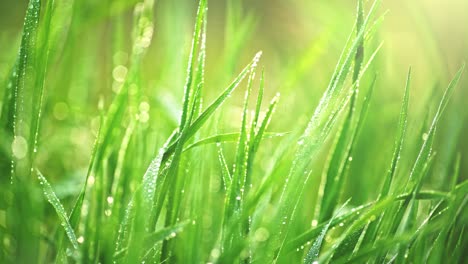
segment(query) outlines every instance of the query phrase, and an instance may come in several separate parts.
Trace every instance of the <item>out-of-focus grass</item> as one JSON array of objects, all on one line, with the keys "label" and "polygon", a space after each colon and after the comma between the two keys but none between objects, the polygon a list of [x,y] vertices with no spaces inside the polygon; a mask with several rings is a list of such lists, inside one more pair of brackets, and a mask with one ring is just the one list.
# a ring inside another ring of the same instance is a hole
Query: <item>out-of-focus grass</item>
[{"label": "out-of-focus grass", "polygon": [[463,11],[468,8],[466,1],[384,1],[378,5],[368,1],[349,2],[335,1],[199,1],[58,1],[32,0],[29,4],[25,1],[1,1],[0,6],[0,173],[0,262],[13,263],[52,262],[221,262],[332,262],[462,262],[467,240],[465,231],[468,158],[468,147],[464,136],[468,131],[465,104],[467,82],[460,67],[468,56],[468,29]]}]

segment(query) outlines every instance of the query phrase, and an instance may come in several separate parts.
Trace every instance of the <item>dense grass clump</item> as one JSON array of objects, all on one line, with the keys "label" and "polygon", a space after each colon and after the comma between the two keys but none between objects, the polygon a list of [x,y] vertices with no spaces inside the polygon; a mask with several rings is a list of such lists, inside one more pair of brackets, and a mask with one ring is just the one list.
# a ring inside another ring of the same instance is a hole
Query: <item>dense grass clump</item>
[{"label": "dense grass clump", "polygon": [[[466,146],[457,143],[467,122],[453,111],[452,95],[462,82],[463,66],[447,81],[443,77],[429,94],[424,113],[412,110],[412,102],[425,100],[414,86],[414,70],[408,66],[408,76],[399,76],[393,89],[398,106],[385,111],[376,110],[384,97],[393,94],[387,91],[385,69],[378,56],[386,50],[378,35],[383,19],[378,0],[370,3],[358,0],[354,25],[336,63],[318,61],[320,67],[337,66],[325,72],[329,82],[315,106],[315,87],[302,87],[308,65],[318,58],[318,50],[328,46],[321,39],[294,65],[283,69],[285,77],[268,77],[269,62],[261,67],[262,51],[247,60],[241,55],[257,23],[254,14],[243,15],[240,2],[227,1],[224,54],[216,63],[210,64],[208,8],[207,0],[199,0],[191,41],[186,41],[180,29],[171,17],[172,3],[155,4],[155,0],[127,1],[77,1],[29,0],[16,58],[12,57],[1,86],[0,139],[0,263],[375,263],[464,263],[468,241],[465,229],[468,218],[466,207],[468,188],[463,161]],[[294,105],[295,91],[306,90],[312,103]],[[153,45],[161,44],[158,39],[169,41],[154,55]],[[285,104],[271,86],[284,90]],[[158,7],[166,12],[157,21]],[[244,98],[237,107],[231,98]],[[391,121],[382,126],[383,118]]]}]

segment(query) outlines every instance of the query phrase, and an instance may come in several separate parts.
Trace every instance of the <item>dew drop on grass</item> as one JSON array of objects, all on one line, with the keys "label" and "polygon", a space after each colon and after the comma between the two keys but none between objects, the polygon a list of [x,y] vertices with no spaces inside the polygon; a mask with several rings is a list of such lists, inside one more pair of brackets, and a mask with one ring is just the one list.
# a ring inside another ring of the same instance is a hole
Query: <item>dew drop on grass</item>
[{"label": "dew drop on grass", "polygon": [[13,155],[18,159],[22,159],[26,156],[28,149],[28,144],[26,140],[23,137],[19,136],[18,136],[14,138],[14,139],[11,146]]},{"label": "dew drop on grass", "polygon": [[114,200],[115,199],[111,196],[109,196],[107,197],[107,201],[109,204],[113,204]]},{"label": "dew drop on grass", "polygon": [[128,70],[125,66],[121,65],[119,65],[115,67],[112,72],[112,77],[113,75],[114,80],[121,83],[124,82],[125,78],[127,74]]},{"label": "dew drop on grass", "polygon": [[107,217],[111,216],[112,212],[112,211],[108,209],[104,211],[104,212]]},{"label": "dew drop on grass", "polygon": [[64,228],[67,235],[74,247],[74,248],[78,248],[78,243],[74,232],[69,222],[68,221],[68,217],[64,208],[60,201],[55,194],[51,186],[43,176],[39,172],[37,176],[40,183],[43,187],[43,191],[45,196],[49,203],[53,206],[57,213],[57,214],[61,221],[60,225]]},{"label": "dew drop on grass", "polygon": [[351,156],[347,159],[350,161],[354,160],[353,159]]},{"label": "dew drop on grass", "polygon": [[216,259],[219,258],[221,253],[219,249],[216,248],[212,250],[210,255],[212,255],[210,256]]},{"label": "dew drop on grass", "polygon": [[85,237],[81,236],[77,238],[77,242],[81,244],[84,242],[84,238]]},{"label": "dew drop on grass", "polygon": [[311,223],[312,227],[316,227],[318,225],[318,221],[315,219],[311,221],[313,222]]},{"label": "dew drop on grass", "polygon": [[241,197],[240,196],[236,196],[236,200],[240,201],[241,199]]},{"label": "dew drop on grass", "polygon": [[423,141],[426,141],[428,138],[428,134],[427,133],[423,133],[422,137]]},{"label": "dew drop on grass", "polygon": [[88,179],[88,185],[91,186],[93,185],[95,181],[95,177],[91,175]]}]

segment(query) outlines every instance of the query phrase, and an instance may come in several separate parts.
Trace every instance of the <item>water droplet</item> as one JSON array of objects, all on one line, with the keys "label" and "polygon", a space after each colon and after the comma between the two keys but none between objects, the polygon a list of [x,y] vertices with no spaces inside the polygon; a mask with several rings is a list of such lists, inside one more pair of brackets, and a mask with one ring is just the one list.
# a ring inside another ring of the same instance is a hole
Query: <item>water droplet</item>
[{"label": "water droplet", "polygon": [[237,195],[236,200],[240,201],[242,199],[240,198],[242,197],[238,196]]},{"label": "water droplet", "polygon": [[85,237],[81,236],[77,238],[77,242],[81,244],[84,242],[84,238]]},{"label": "water droplet", "polygon": [[318,225],[318,221],[315,219],[311,221],[313,222],[311,223],[312,227],[316,227]]},{"label": "water droplet", "polygon": [[109,204],[113,204],[114,200],[115,199],[111,196],[109,196],[108,198],[107,196],[107,201]]},{"label": "water droplet", "polygon": [[428,134],[427,133],[423,133],[422,137],[423,141],[426,141],[428,138]]},{"label": "water droplet", "polygon": [[354,160],[353,159],[351,156],[347,159],[350,161]]},{"label": "water droplet", "polygon": [[18,136],[14,138],[14,139],[11,146],[13,155],[18,159],[22,159],[25,157],[26,157],[28,149],[28,144],[24,137]]},{"label": "water droplet", "polygon": [[219,249],[216,248],[212,250],[210,255],[212,255],[210,256],[216,259],[219,258],[220,254],[221,253]]},{"label": "water droplet", "polygon": [[127,74],[128,70],[125,66],[121,65],[119,65],[115,67],[112,72],[112,75],[115,81],[120,82],[124,82],[125,78]]},{"label": "water droplet", "polygon": [[89,175],[88,181],[88,185],[91,186],[93,185],[95,181],[95,177],[91,175],[90,177]]}]

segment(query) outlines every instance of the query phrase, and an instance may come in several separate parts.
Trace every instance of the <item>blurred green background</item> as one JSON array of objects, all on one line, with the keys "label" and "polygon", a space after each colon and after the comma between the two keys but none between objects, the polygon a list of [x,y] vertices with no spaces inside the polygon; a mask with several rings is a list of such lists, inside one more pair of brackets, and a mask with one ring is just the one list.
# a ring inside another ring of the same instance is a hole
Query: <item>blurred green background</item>
[{"label": "blurred green background", "polygon": [[[267,100],[279,91],[281,97],[279,108],[272,121],[271,131],[288,132],[305,126],[326,87],[355,19],[355,1],[291,1],[269,0],[233,1],[211,0],[209,4],[206,85],[205,98],[208,103],[221,91],[258,50],[264,51],[261,65],[265,68]],[[57,33],[46,84],[44,112],[39,142],[38,166],[53,182],[61,198],[73,196],[78,192],[86,170],[99,121],[100,107],[106,110],[115,94],[120,79],[125,75],[131,41],[131,25],[134,0],[76,1],[80,8],[71,17],[64,11],[61,25],[55,25]],[[381,181],[379,168],[390,159],[407,70],[411,65],[413,70],[408,137],[413,141],[420,131],[427,128],[442,93],[451,78],[468,56],[468,0],[438,0],[387,0],[381,4],[379,14],[386,16],[378,27],[376,37],[369,40],[374,47],[383,44],[369,75],[378,74],[376,92],[356,152],[361,154],[353,164],[351,175],[360,175],[368,180],[353,183],[350,189],[363,188],[372,190]],[[154,37],[142,68],[142,77],[146,100],[151,108],[146,122],[153,132],[147,136],[150,148],[156,149],[177,125],[182,99],[187,54],[191,39],[197,1],[183,0],[157,0],[156,4]],[[467,74],[465,74],[451,101],[438,132],[436,150],[437,156],[432,177],[443,176],[450,170],[457,151],[462,155],[461,176],[466,180],[468,169]],[[26,0],[1,0],[0,5],[0,80],[4,83],[14,62],[19,45],[23,21],[27,4]],[[228,121],[215,125],[218,131],[238,131],[231,124],[241,123],[229,121],[240,119],[243,93],[238,91],[224,108],[222,114]],[[258,166],[267,166],[269,153],[275,150],[281,139],[269,140],[259,152]],[[70,10],[70,0],[56,1],[61,9]],[[361,197],[356,191],[353,203],[360,203],[369,197]],[[439,178],[428,179],[427,184],[441,184]],[[227,13],[227,5],[232,5],[234,12]],[[115,46],[119,37],[125,45]],[[119,27],[120,35],[112,33]],[[404,149],[408,154],[415,150]],[[318,171],[313,182],[320,176]]]}]

